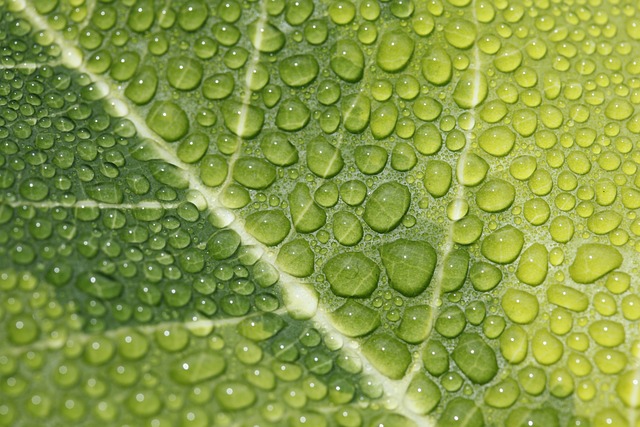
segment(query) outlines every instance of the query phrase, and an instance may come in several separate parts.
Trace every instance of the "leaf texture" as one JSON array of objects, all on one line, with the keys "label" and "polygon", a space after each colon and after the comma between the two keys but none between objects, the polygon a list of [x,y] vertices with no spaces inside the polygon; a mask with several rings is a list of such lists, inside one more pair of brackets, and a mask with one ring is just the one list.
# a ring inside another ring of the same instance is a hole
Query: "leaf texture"
[{"label": "leaf texture", "polygon": [[0,425],[157,426],[585,426],[636,426],[640,405],[637,277],[640,196],[637,152],[640,15],[634,2],[439,0],[428,1],[196,0],[0,0],[0,324]]}]

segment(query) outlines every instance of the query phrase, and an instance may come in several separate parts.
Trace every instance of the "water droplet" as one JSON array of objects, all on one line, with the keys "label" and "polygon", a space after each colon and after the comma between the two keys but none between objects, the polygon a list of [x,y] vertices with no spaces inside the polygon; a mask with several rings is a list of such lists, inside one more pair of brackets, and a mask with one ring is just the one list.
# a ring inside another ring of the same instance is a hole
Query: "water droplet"
[{"label": "water droplet", "polygon": [[315,79],[319,71],[319,66],[317,61],[312,55],[294,55],[280,61],[279,68],[280,76],[284,83],[292,87],[299,87],[307,85]]},{"label": "water droplet", "polygon": [[470,153],[465,156],[461,156],[458,161],[456,171],[456,175],[459,182],[466,186],[471,187],[478,185],[484,180],[489,169],[488,163],[481,157],[472,153]]},{"label": "water droplet", "polygon": [[333,222],[333,232],[336,239],[340,244],[347,246],[352,246],[360,242],[363,237],[363,229],[361,224],[359,218],[352,213],[347,211],[339,211],[334,214],[332,224]]},{"label": "water droplet", "polygon": [[501,304],[505,313],[513,322],[523,324],[531,323],[538,316],[539,304],[537,298],[533,295],[525,291],[509,288],[502,297]]},{"label": "water droplet", "polygon": [[380,334],[373,336],[366,341],[362,349],[363,354],[380,373],[392,379],[399,379],[403,377],[412,360],[410,352],[405,344],[389,335],[385,334]]},{"label": "water droplet", "polygon": [[614,99],[609,102],[605,109],[605,114],[609,119],[622,121],[628,119],[634,113],[634,108],[630,102],[624,99]]},{"label": "water droplet", "polygon": [[201,351],[192,353],[187,356],[178,358],[169,369],[169,374],[172,379],[180,384],[186,385],[195,384],[219,376],[225,370],[226,364],[225,359],[219,355],[214,353]]},{"label": "water droplet", "polygon": [[363,218],[368,225],[375,231],[379,233],[386,233],[396,228],[400,223],[402,219],[409,209],[411,198],[409,189],[405,186],[395,182],[386,182],[377,187],[370,196],[365,208]]},{"label": "water droplet", "polygon": [[330,314],[331,321],[338,331],[350,337],[356,337],[368,334],[376,329],[380,324],[380,319],[378,313],[374,310],[364,305],[349,299],[339,308]]},{"label": "water droplet", "polygon": [[326,221],[326,214],[324,210],[314,202],[307,186],[302,183],[298,183],[288,197],[290,211],[293,223],[297,232],[308,233],[316,231],[324,225]]},{"label": "water droplet", "polygon": [[482,185],[476,194],[476,203],[480,209],[486,212],[500,212],[509,208],[513,203],[515,199],[515,188],[509,182],[497,179],[493,179],[488,181]]},{"label": "water droplet", "polygon": [[127,406],[134,415],[142,417],[149,417],[155,415],[161,410],[163,403],[157,393],[151,390],[141,390],[137,391],[133,391],[126,401]]},{"label": "water droplet", "polygon": [[43,200],[47,197],[49,193],[49,189],[47,185],[41,180],[37,178],[28,178],[20,184],[20,195],[28,200],[35,201],[39,201]]},{"label": "water droplet", "polygon": [[383,245],[380,250],[382,261],[388,275],[391,287],[395,289],[406,296],[414,296],[423,292],[429,284],[435,269],[437,256],[433,247],[426,242],[403,239],[399,239],[393,242]]},{"label": "water droplet", "polygon": [[270,186],[276,179],[276,168],[262,159],[254,157],[240,157],[234,166],[233,171],[233,178],[239,183],[248,188],[255,189],[264,189]]},{"label": "water droplet", "polygon": [[525,330],[521,327],[517,325],[512,325],[503,332],[500,336],[500,349],[503,356],[510,364],[517,364],[523,361],[526,356],[530,338]]},{"label": "water droplet", "polygon": [[622,220],[622,216],[619,213],[609,210],[598,212],[590,216],[587,221],[587,226],[589,230],[595,234],[601,235],[609,233],[614,230],[620,225]]},{"label": "water droplet", "polygon": [[536,286],[543,283],[547,275],[548,267],[548,252],[544,245],[535,243],[525,250],[522,254],[516,271],[516,275],[520,281],[532,286]]},{"label": "water droplet", "polygon": [[332,145],[324,137],[317,137],[310,141],[307,147],[307,166],[313,173],[323,178],[330,178],[338,174],[344,165],[340,149]]},{"label": "water droplet", "polygon": [[226,101],[222,108],[223,117],[225,125],[232,133],[242,138],[251,138],[257,135],[262,128],[264,121],[264,114],[263,110],[255,106],[234,101]]},{"label": "water droplet", "polygon": [[155,70],[151,67],[143,67],[133,78],[125,90],[125,94],[130,100],[139,105],[143,105],[146,104],[152,100],[156,92],[158,83],[158,78]]},{"label": "water droplet", "polygon": [[413,111],[416,117],[422,120],[427,121],[432,121],[439,117],[442,111],[442,105],[436,100],[431,97],[427,96],[421,96],[417,99],[416,99],[413,105]]},{"label": "water droplet", "polygon": [[408,387],[404,400],[404,404],[414,413],[422,415],[429,413],[434,410],[440,401],[441,397],[441,392],[437,385],[424,374],[417,374],[411,381]]},{"label": "water droplet", "polygon": [[435,85],[443,85],[449,82],[452,76],[453,67],[451,58],[445,50],[436,47],[429,51],[422,61],[422,65],[421,70],[424,77],[427,81]]},{"label": "water droplet", "polygon": [[263,341],[274,336],[283,329],[286,325],[285,321],[276,314],[266,313],[261,315],[248,318],[239,323],[237,329],[241,335],[253,341]]},{"label": "water droplet", "polygon": [[513,226],[508,225],[495,231],[485,239],[482,243],[481,251],[484,256],[491,261],[501,264],[508,264],[516,260],[520,253],[524,244],[524,236],[522,232]]},{"label": "water droplet", "polygon": [[457,221],[453,224],[452,237],[453,241],[462,245],[468,245],[473,243],[479,239],[482,234],[484,225],[480,219],[473,215],[469,215]]},{"label": "water droplet", "polygon": [[202,92],[204,97],[208,99],[215,100],[225,99],[232,93],[235,86],[235,82],[232,73],[221,73],[219,74],[215,74],[205,79],[202,85]]},{"label": "water droplet", "polygon": [[166,75],[168,81],[174,88],[187,91],[188,90],[192,90],[199,86],[203,75],[203,68],[201,64],[198,60],[185,56],[178,56],[168,60],[166,67]]},{"label": "water droplet", "polygon": [[308,243],[302,239],[297,239],[283,245],[280,249],[276,261],[279,267],[286,273],[296,277],[309,277],[314,271],[314,266],[315,256]]},{"label": "water droplet", "polygon": [[354,19],[355,15],[355,7],[352,3],[345,1],[341,0],[337,0],[332,3],[329,7],[329,16],[333,22],[339,25],[345,25],[350,23]]},{"label": "water droplet", "polygon": [[141,33],[149,29],[153,24],[155,17],[154,3],[150,0],[137,0],[130,12],[127,20],[127,24],[133,31]]},{"label": "water droplet", "polygon": [[481,427],[485,425],[483,414],[481,409],[473,403],[473,401],[459,397],[457,397],[449,401],[439,419],[439,424],[448,426]]},{"label": "water droplet", "polygon": [[344,122],[344,126],[349,132],[358,133],[364,131],[369,123],[371,112],[371,103],[368,97],[361,93],[357,93],[342,98],[341,107],[341,111]]},{"label": "water droplet", "polygon": [[255,48],[262,52],[271,53],[279,51],[285,45],[285,35],[275,26],[259,19],[252,22],[247,28],[247,33],[250,41]]},{"label": "water droplet", "polygon": [[307,106],[303,102],[296,98],[290,98],[281,103],[278,109],[275,122],[277,127],[282,130],[289,131],[297,131],[304,128],[308,123],[311,117],[311,113]]},{"label": "water droplet", "polygon": [[458,306],[450,306],[441,311],[435,323],[435,328],[438,333],[444,337],[448,338],[452,338],[456,337],[462,333],[466,326],[466,318],[464,313]]},{"label": "water droplet", "polygon": [[370,128],[373,136],[377,139],[382,139],[388,137],[394,131],[398,117],[398,111],[393,103],[385,103],[376,109],[372,114]]},{"label": "water droplet", "polygon": [[504,126],[496,126],[485,131],[479,136],[478,141],[479,146],[487,153],[497,157],[505,156],[511,152],[515,144],[515,134],[506,127]]},{"label": "water droplet", "polygon": [[497,53],[493,62],[496,68],[500,71],[504,73],[509,73],[515,70],[519,67],[522,62],[523,56],[521,50],[514,46],[509,44],[505,44]]},{"label": "water droplet", "polygon": [[[209,145],[209,138],[203,133],[197,133],[191,134],[181,141],[176,153],[181,160],[187,163],[194,163],[200,160],[204,156],[208,149]],[[201,178],[203,174],[201,165]],[[206,164],[203,160],[202,166]]]},{"label": "water droplet", "polygon": [[432,329],[432,318],[431,307],[424,305],[415,305],[405,309],[401,322],[398,328],[395,332],[398,337],[407,343],[416,344],[422,342],[428,338]]},{"label": "water droplet", "polygon": [[94,297],[105,299],[112,299],[118,297],[122,292],[123,288],[123,284],[98,273],[82,273],[77,277],[76,285],[80,290]]},{"label": "water droplet", "polygon": [[114,58],[113,63],[110,69],[110,74],[113,79],[122,82],[126,81],[132,78],[136,72],[140,61],[140,58],[138,54],[134,52],[125,52]]},{"label": "water droplet", "polygon": [[520,395],[520,390],[517,382],[510,378],[504,380],[487,389],[484,395],[484,401],[490,406],[497,408],[507,408],[513,405]]},{"label": "water droplet", "polygon": [[34,318],[32,316],[25,314],[17,314],[10,318],[6,325],[6,331],[9,340],[16,345],[26,345],[35,341],[38,337],[40,333],[40,329]]},{"label": "water droplet", "polygon": [[545,329],[539,329],[534,335],[531,341],[531,348],[535,359],[542,365],[550,365],[555,363],[562,357],[564,350],[562,342]]},{"label": "water droplet", "polygon": [[597,344],[606,347],[615,347],[623,343],[625,339],[625,332],[624,328],[620,323],[609,320],[598,320],[589,324],[589,334]]},{"label": "water droplet", "polygon": [[160,101],[153,104],[146,118],[147,125],[162,138],[169,142],[174,142],[186,135],[189,128],[189,120],[183,109],[173,102],[167,101]]},{"label": "water droplet", "polygon": [[311,15],[314,9],[314,4],[312,0],[297,0],[293,2],[288,2],[285,8],[285,19],[290,25],[295,26],[303,24]]},{"label": "water droplet", "polygon": [[328,260],[324,266],[323,271],[334,293],[339,296],[350,297],[368,297],[376,288],[379,280],[380,270],[377,264],[360,252],[349,252],[337,255]]},{"label": "water droplet", "polygon": [[209,14],[206,4],[200,0],[189,0],[181,6],[177,16],[178,25],[184,30],[189,32],[196,31],[203,26]]},{"label": "water droplet", "polygon": [[368,175],[375,175],[383,170],[388,160],[388,153],[384,148],[373,145],[360,145],[355,149],[354,158],[356,165],[361,172]]},{"label": "water droplet", "polygon": [[621,401],[628,407],[636,409],[636,408],[640,407],[640,402],[637,397],[639,392],[638,387],[640,380],[640,372],[636,369],[632,369],[621,375],[616,386],[616,391]]},{"label": "water droplet", "polygon": [[376,55],[376,64],[383,70],[389,72],[397,72],[405,68],[413,55],[414,47],[414,41],[406,34],[398,29],[394,31],[387,32],[381,36]]},{"label": "water droplet", "polygon": [[579,247],[573,263],[569,268],[569,273],[574,282],[586,284],[592,283],[618,267],[622,264],[623,259],[618,250],[610,246],[594,243],[589,244],[585,244]]},{"label": "water droplet", "polygon": [[200,163],[200,177],[203,183],[208,186],[213,187],[219,186],[225,182],[228,172],[228,167],[226,159],[220,155],[208,155],[204,157]]},{"label": "water droplet", "polygon": [[121,335],[119,338],[118,349],[119,354],[124,358],[130,360],[137,360],[145,356],[149,348],[148,340],[140,333],[133,331]]},{"label": "water droplet", "polygon": [[440,284],[442,292],[453,292],[458,290],[462,287],[467,276],[467,272],[469,268],[469,255],[467,251],[463,249],[456,250],[453,250],[446,254],[442,267],[442,273]]},{"label": "water droplet", "polygon": [[274,209],[272,210],[259,211],[249,215],[246,220],[246,228],[248,232],[260,242],[268,246],[273,246],[277,245],[283,241],[289,233],[291,226],[289,220],[280,209]]},{"label": "water droplet", "polygon": [[310,20],[305,27],[304,32],[305,37],[308,42],[313,45],[320,45],[326,41],[328,36],[329,29],[326,20]]},{"label": "water droplet", "polygon": [[359,206],[364,200],[367,194],[367,187],[362,181],[358,180],[351,180],[344,183],[340,186],[340,197],[347,205],[352,206]]}]

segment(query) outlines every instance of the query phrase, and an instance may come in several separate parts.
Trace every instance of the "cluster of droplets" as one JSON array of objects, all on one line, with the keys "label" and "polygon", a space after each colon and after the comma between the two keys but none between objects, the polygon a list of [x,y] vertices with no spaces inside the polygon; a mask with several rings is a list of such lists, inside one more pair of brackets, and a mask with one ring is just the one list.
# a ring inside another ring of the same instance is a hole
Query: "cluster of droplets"
[{"label": "cluster of droplets", "polygon": [[[277,282],[277,272],[259,259],[260,253],[249,247],[240,247],[240,237],[236,232],[215,228],[216,221],[206,210],[207,204],[200,193],[184,191],[188,184],[178,168],[151,156],[148,144],[136,138],[131,122],[117,121],[86,99],[91,85],[79,86],[68,73],[45,66],[27,71],[10,70],[3,74],[7,94],[2,99],[16,104],[5,113],[3,130],[7,135],[1,146],[3,195],[0,210],[2,252],[5,262],[20,266],[31,266],[42,273],[47,282],[59,289],[60,295],[79,302],[92,330],[103,330],[111,320],[146,322],[167,318],[183,318],[188,308],[196,316],[212,316],[220,310],[225,316],[243,316],[253,309],[275,312],[281,305],[278,295],[265,289]],[[34,103],[38,106],[37,119],[29,114]],[[44,94],[44,86],[57,88]],[[137,286],[124,286],[129,281],[137,282]]]},{"label": "cluster of droplets", "polygon": [[147,326],[120,326],[98,335],[84,332],[72,303],[64,307],[56,303],[50,286],[28,273],[2,269],[0,275],[2,290],[7,297],[2,306],[0,321],[12,345],[0,351],[0,397],[0,426],[22,426],[37,420],[90,425],[97,423],[155,426],[179,426],[236,425],[239,415],[246,419],[241,425],[252,425],[256,422],[278,425],[282,422],[295,426],[357,425],[376,425],[380,408],[367,402],[381,397],[382,387],[361,374],[362,360],[355,354],[337,351],[343,346],[338,338],[325,335],[281,314],[253,314],[233,319],[162,322]]},{"label": "cluster of droplets", "polygon": [[[636,114],[638,71],[632,42],[639,38],[634,7],[594,3],[587,6],[538,2],[531,8],[504,1],[361,2],[332,2],[325,11],[310,1],[273,1],[247,8],[231,0],[212,8],[197,0],[162,9],[149,1],[130,2],[128,10],[99,2],[89,19],[80,2],[36,2],[37,10],[49,16],[52,29],[76,37],[85,54],[85,69],[123,87],[123,96],[145,114],[145,124],[166,142],[175,143],[175,153],[228,208],[240,209],[248,232],[263,245],[278,247],[277,267],[290,275],[315,281],[336,328],[349,337],[364,337],[362,351],[379,371],[392,378],[402,378],[412,362],[411,350],[420,350],[425,367],[410,390],[447,390],[445,412],[433,393],[415,392],[413,411],[422,415],[433,410],[445,419],[473,409],[469,401],[450,398],[460,391],[482,395],[489,407],[514,409],[496,417],[516,426],[530,418],[546,425],[558,424],[556,413],[512,406],[521,389],[538,402],[557,401],[574,394],[587,403],[597,397],[590,367],[594,362],[603,378],[624,371],[628,362],[620,348],[636,345],[623,333],[610,343],[604,336],[638,317],[630,276],[620,271],[624,254],[633,252],[640,229],[634,211],[640,204],[633,137],[640,131]],[[155,179],[168,187],[187,188],[191,183],[177,168],[160,161],[147,164]],[[122,187],[96,183],[89,172],[85,194],[99,203],[123,203]],[[628,371],[614,387],[623,405],[633,406],[635,371]],[[506,363],[531,365],[532,386],[514,372],[508,379],[493,379]],[[121,138],[131,138],[133,123],[122,120],[113,125]],[[29,195],[47,190],[46,184],[27,181],[19,188]],[[597,426],[618,415],[608,409],[594,415]],[[100,99],[101,87],[80,82],[84,90]],[[71,120],[53,123],[59,132],[73,131]],[[107,177],[119,160],[118,156],[99,172]],[[27,127],[17,124],[11,127],[16,136],[26,135]],[[15,22],[16,35],[30,26],[25,21]],[[174,198],[155,192],[155,200],[174,202]],[[442,364],[428,358],[432,346]],[[186,268],[198,255],[186,254]],[[150,159],[143,146],[137,158]],[[594,283],[606,283],[606,290],[595,290]],[[556,307],[549,313],[540,312],[549,303]],[[554,241],[550,248],[533,241]],[[473,362],[473,354],[481,354],[482,363]],[[87,111],[77,107],[79,121]],[[143,64],[140,52],[150,52]],[[492,382],[486,389],[474,385]]]},{"label": "cluster of droplets", "polygon": [[[102,89],[82,77],[46,65],[3,75],[16,91],[8,90],[5,100],[22,101],[19,89],[53,87],[46,97],[64,120],[52,124],[45,119],[26,125],[28,108],[16,108],[19,114],[7,115],[4,129],[11,136],[2,147],[3,170],[2,229],[4,263],[30,269],[43,279],[2,269],[0,280],[6,300],[0,310],[0,319],[9,345],[0,357],[3,375],[1,412],[3,425],[21,425],[36,420],[52,419],[65,423],[119,422],[135,426],[144,418],[146,425],[228,425],[235,421],[239,411],[247,410],[247,426],[255,418],[276,425],[285,420],[291,425],[377,425],[380,420],[406,426],[406,418],[381,414],[377,405],[362,413],[361,406],[382,395],[379,382],[358,376],[363,368],[359,356],[341,352],[341,337],[324,337],[303,322],[288,319],[282,310],[279,296],[268,289],[278,281],[278,271],[262,260],[258,249],[241,245],[239,235],[230,229],[217,229],[218,217],[206,215],[207,202],[196,192],[186,193],[186,177],[177,167],[156,158],[149,142],[139,141],[132,123],[104,113],[92,91]],[[44,372],[52,373],[47,381],[32,380]],[[333,405],[333,413],[326,414],[327,404]],[[153,326],[121,326],[130,323]]]}]

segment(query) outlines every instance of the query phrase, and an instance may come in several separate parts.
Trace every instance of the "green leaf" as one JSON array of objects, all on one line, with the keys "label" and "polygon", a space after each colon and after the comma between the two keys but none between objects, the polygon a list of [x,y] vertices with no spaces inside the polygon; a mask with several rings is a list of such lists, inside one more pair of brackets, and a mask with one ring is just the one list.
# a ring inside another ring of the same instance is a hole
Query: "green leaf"
[{"label": "green leaf", "polygon": [[67,425],[104,426],[521,426],[636,425],[639,407],[638,271],[640,180],[638,171],[640,14],[636,4],[613,1],[572,2],[476,0],[245,0],[0,0],[0,426]]}]

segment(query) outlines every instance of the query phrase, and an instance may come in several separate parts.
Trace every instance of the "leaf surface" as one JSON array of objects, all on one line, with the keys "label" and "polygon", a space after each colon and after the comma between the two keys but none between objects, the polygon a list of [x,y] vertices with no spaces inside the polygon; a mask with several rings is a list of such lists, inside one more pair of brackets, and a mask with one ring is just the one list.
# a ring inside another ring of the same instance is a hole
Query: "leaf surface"
[{"label": "leaf surface", "polygon": [[459,0],[366,2],[297,0],[217,1],[0,0],[0,325],[0,425],[215,426],[329,426],[636,425],[639,388],[637,321],[640,317],[637,286],[640,185],[636,144],[640,118],[636,113],[640,15],[633,3]]}]

